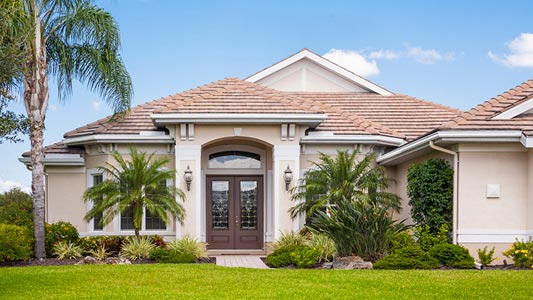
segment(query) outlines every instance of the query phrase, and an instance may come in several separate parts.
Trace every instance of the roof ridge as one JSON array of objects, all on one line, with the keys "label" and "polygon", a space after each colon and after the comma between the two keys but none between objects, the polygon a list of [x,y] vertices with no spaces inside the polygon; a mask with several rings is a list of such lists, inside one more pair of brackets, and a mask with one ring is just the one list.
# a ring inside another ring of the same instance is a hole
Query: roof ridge
[{"label": "roof ridge", "polygon": [[[489,107],[493,108],[494,104],[502,104],[502,100],[511,100],[508,96],[514,96],[519,93],[524,89],[523,85],[533,88],[533,79],[529,79],[483,102],[457,116],[451,120],[442,124],[438,129],[450,129],[455,127],[461,124],[486,111],[488,106]],[[511,108],[517,105],[532,95],[527,95],[518,100],[514,100],[513,102],[506,105],[496,112],[485,118],[486,120]]]}]

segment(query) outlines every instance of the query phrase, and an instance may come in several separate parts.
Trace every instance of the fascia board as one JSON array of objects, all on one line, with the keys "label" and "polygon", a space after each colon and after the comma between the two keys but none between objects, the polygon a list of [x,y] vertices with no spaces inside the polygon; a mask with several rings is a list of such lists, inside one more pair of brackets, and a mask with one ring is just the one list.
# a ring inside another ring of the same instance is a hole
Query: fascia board
[{"label": "fascia board", "polygon": [[307,125],[314,127],[318,126],[321,122],[327,118],[327,114],[244,114],[198,114],[178,113],[176,114],[152,114],[151,117],[156,125],[162,125],[183,123],[206,124],[278,124],[291,123]]}]

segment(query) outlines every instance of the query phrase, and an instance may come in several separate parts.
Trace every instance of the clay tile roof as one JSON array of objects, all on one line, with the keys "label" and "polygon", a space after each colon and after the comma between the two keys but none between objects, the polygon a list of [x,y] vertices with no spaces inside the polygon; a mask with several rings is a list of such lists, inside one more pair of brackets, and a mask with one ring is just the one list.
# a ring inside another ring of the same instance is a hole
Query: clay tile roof
[{"label": "clay tile roof", "polygon": [[468,111],[461,114],[440,126],[439,129],[448,130],[446,129],[461,130],[522,130],[524,134],[533,133],[533,116],[526,114],[520,115],[510,119],[491,119],[495,116],[533,98],[533,79],[531,79],[501,94],[482,103]]},{"label": "clay tile roof", "polygon": [[326,104],[343,112],[343,116],[359,120],[366,120],[372,124],[379,124],[382,128],[386,128],[391,131],[395,132],[394,136],[403,137],[408,140],[412,140],[425,133],[432,130],[445,122],[450,120],[463,111],[404,95],[398,94],[387,96],[370,93],[296,93],[300,96]]},{"label": "clay tile roof", "polygon": [[[44,152],[47,154],[80,154],[81,156],[85,156],[85,151],[84,147],[68,146],[61,142],[58,142],[44,147]],[[22,154],[23,157],[29,157],[30,155],[30,151],[27,151]]]}]

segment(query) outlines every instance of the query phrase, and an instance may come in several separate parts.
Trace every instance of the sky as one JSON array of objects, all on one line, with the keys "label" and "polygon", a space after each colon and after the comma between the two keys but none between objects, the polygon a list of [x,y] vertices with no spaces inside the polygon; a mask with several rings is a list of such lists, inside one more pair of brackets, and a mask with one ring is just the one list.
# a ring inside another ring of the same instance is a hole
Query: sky
[{"label": "sky", "polygon": [[[251,1],[97,0],[96,4],[110,12],[119,25],[122,43],[122,57],[135,85],[132,106],[228,77],[245,78],[305,48],[329,59],[389,90],[465,110],[469,109],[533,77],[533,23],[531,19],[533,1],[418,1],[414,0],[366,1]],[[52,80],[50,90],[50,103],[46,118],[45,145],[62,140],[63,133],[111,114],[112,110],[100,96],[75,83],[72,95],[64,101],[58,101],[56,86]],[[23,143],[14,144],[7,142],[0,144],[0,192],[16,185],[27,189],[31,184],[31,174],[18,160],[22,152],[29,150],[29,140],[25,136]],[[10,109],[23,113],[23,103],[14,103]]]}]

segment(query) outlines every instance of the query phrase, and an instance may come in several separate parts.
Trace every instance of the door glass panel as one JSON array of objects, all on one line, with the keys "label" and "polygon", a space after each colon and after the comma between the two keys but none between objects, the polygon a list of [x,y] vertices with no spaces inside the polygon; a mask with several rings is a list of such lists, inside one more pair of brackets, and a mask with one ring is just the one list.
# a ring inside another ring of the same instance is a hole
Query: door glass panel
[{"label": "door glass panel", "polygon": [[257,229],[257,181],[240,181],[240,201],[241,205],[240,209],[241,213],[241,230],[253,230]]},{"label": "door glass panel", "polygon": [[228,219],[229,181],[212,181],[212,223],[211,225],[213,229],[228,229]]}]

